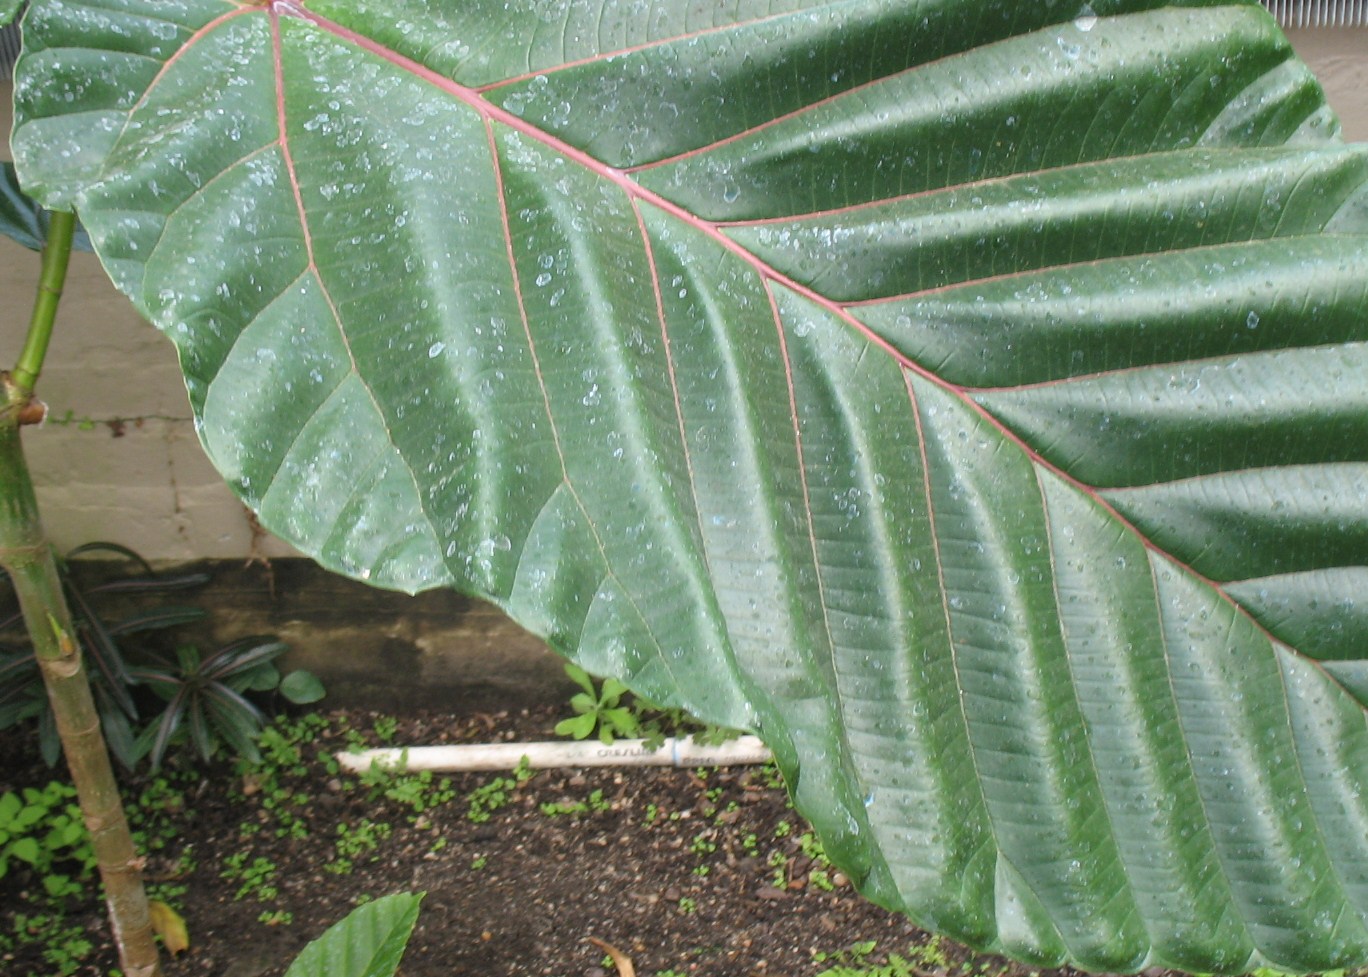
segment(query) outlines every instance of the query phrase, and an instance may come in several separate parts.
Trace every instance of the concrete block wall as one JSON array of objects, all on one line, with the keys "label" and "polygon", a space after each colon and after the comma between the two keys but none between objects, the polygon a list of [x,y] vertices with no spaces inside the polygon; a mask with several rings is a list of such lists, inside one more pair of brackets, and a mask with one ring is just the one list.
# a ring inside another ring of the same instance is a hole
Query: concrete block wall
[{"label": "concrete block wall", "polygon": [[[26,434],[26,446],[51,536],[61,549],[95,539],[121,542],[158,561],[290,555],[290,547],[259,532],[246,511],[228,491],[199,448],[172,346],[141,320],[107,281],[93,256],[80,254],[74,258],[57,332],[39,393],[51,408],[49,423]],[[1321,78],[1351,140],[1368,141],[1368,29],[1308,29],[1292,32],[1293,43]],[[38,267],[34,255],[0,237],[0,363],[14,363],[35,287]],[[10,87],[0,83],[0,127],[9,132]]]},{"label": "concrete block wall", "polygon": [[1326,90],[1329,102],[1339,115],[1343,124],[1345,138],[1350,141],[1368,142],[1368,28],[1321,28],[1288,30],[1288,36],[1297,52],[1312,68]]}]

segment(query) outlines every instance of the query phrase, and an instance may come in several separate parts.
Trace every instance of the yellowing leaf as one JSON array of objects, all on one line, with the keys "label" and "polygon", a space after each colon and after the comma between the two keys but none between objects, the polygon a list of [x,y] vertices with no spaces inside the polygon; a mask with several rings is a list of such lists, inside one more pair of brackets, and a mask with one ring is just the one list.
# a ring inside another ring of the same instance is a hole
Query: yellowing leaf
[{"label": "yellowing leaf", "polygon": [[149,912],[154,932],[160,937],[167,951],[174,957],[189,949],[190,943],[187,926],[183,918],[177,912],[164,902],[159,900],[149,900]]},{"label": "yellowing leaf", "polygon": [[586,937],[587,941],[604,951],[612,960],[618,972],[618,977],[635,977],[635,969],[629,957],[619,949],[604,941],[594,937]]}]

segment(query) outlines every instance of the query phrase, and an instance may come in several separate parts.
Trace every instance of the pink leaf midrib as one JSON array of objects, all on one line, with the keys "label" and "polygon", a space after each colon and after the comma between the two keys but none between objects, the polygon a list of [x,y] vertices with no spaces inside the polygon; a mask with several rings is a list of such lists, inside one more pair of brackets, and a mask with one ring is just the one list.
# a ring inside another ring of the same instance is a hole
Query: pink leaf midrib
[{"label": "pink leaf midrib", "polygon": [[[441,91],[475,111],[487,126],[496,122],[558,154],[617,187],[636,207],[646,203],[693,228],[752,269],[763,281],[786,288],[836,317],[905,370],[944,390],[981,418],[1039,468],[1050,472],[1094,502],[1147,548],[1180,568],[1214,592],[1274,645],[1287,647],[1215,581],[1155,544],[1093,487],[1055,465],[976,400],[972,389],[949,382],[907,356],[853,315],[848,308],[788,276],[743,247],[723,232],[723,224],[702,218],[636,182],[628,172],[611,166],[486,99],[483,93],[491,87],[477,89],[465,86],[358,32],[307,9],[299,0],[268,0],[271,12],[297,18],[385,61]],[[1318,666],[1317,660],[1294,649],[1290,650]]]},{"label": "pink leaf midrib", "polygon": [[487,122],[495,122],[519,133],[574,162],[620,189],[630,200],[651,205],[698,231],[750,266],[764,279],[783,286],[831,312],[903,366],[944,387],[957,390],[904,355],[837,304],[771,266],[724,234],[719,223],[703,219],[633,180],[627,172],[604,163],[582,150],[539,128],[484,98],[481,91],[460,84],[363,35],[311,12],[291,0],[278,0],[275,7],[307,21],[425,81],[473,109]]}]

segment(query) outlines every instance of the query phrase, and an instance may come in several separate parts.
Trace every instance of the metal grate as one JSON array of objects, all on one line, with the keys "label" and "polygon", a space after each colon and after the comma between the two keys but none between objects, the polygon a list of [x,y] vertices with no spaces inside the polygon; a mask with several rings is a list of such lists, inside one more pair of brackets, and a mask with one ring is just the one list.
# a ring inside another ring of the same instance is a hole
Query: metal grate
[{"label": "metal grate", "polygon": [[1283,27],[1319,27],[1368,26],[1368,0],[1264,0],[1265,5]]}]

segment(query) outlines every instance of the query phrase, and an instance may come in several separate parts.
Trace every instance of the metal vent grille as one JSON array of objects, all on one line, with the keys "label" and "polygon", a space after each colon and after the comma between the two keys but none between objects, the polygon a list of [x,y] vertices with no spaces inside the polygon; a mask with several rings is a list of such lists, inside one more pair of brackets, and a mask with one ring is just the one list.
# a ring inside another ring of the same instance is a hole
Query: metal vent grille
[{"label": "metal vent grille", "polygon": [[1368,0],[1264,0],[1265,4],[1283,27],[1292,27],[1368,26]]}]

